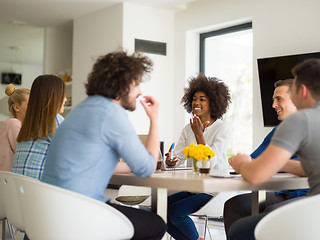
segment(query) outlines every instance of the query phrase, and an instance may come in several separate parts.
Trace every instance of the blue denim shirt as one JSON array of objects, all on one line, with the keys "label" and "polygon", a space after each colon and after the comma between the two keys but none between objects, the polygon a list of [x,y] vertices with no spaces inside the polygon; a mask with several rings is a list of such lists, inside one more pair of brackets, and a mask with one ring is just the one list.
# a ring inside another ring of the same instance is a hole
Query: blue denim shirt
[{"label": "blue denim shirt", "polygon": [[155,161],[153,157],[146,149],[140,140],[130,122],[125,109],[108,98],[96,95],[87,98],[73,109],[68,115],[53,137],[49,150],[42,177],[42,181],[83,194],[104,202],[109,200],[109,198],[105,199],[104,192],[115,169],[119,161],[120,157],[126,162],[134,174],[141,177],[148,177],[153,173]]},{"label": "blue denim shirt", "polygon": [[[252,158],[256,158],[266,149],[269,144],[274,133],[277,127],[274,127],[270,133],[265,137],[263,141],[260,145],[251,155]],[[276,195],[289,195],[289,198],[293,198],[301,196],[305,194],[310,190],[308,189],[301,189],[297,190],[283,190],[279,192],[275,192]],[[294,154],[291,158],[292,160],[296,160],[299,161],[298,157],[295,155]]]}]

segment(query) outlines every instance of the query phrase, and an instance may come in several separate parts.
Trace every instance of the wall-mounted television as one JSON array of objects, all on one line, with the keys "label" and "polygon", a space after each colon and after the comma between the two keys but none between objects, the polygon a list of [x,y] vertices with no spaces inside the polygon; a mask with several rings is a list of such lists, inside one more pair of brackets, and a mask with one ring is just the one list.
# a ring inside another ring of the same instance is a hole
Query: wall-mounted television
[{"label": "wall-mounted television", "polygon": [[277,126],[281,122],[277,119],[277,115],[275,111],[272,107],[273,102],[272,98],[274,90],[274,83],[278,80],[290,78],[294,78],[293,77],[291,70],[295,65],[307,59],[312,58],[320,58],[320,52],[315,52],[311,53],[307,53],[291,55],[262,58],[257,60],[259,77],[260,88],[264,126],[267,127]]},{"label": "wall-mounted television", "polygon": [[22,75],[17,73],[9,73],[3,72],[1,75],[1,83],[4,84],[9,84],[11,83],[15,85],[21,85],[21,81]]}]

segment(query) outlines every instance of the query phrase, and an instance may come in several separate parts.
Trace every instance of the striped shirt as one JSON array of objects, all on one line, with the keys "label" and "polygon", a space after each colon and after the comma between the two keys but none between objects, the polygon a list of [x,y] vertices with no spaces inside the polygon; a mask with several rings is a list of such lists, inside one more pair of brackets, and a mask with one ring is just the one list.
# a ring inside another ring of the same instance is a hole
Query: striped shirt
[{"label": "striped shirt", "polygon": [[[31,140],[17,143],[17,145],[15,154],[13,159],[13,163],[12,172],[28,176],[33,178],[40,179],[43,169],[46,157],[47,157],[47,153],[52,137],[52,136],[45,138],[40,138],[35,141]],[[64,118],[59,114],[57,114],[56,119],[56,127],[58,128],[61,123],[63,122]]]}]

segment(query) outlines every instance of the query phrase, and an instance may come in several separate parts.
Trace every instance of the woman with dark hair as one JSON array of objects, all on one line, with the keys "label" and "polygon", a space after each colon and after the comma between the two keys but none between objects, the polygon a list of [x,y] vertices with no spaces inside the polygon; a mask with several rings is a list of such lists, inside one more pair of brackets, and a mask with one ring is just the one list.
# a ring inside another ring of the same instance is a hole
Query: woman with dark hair
[{"label": "woman with dark hair", "polygon": [[17,145],[12,170],[13,172],[17,173],[38,179],[40,179],[52,136],[55,132],[56,128],[62,123],[63,117],[58,113],[63,113],[64,109],[64,104],[66,100],[65,93],[65,84],[61,78],[53,75],[39,75],[34,81],[32,85],[27,109],[25,118],[22,124],[21,129],[17,138]]},{"label": "woman with dark hair", "polygon": [[[185,89],[185,93],[181,102],[188,113],[192,113],[193,115],[190,120],[190,124],[186,125],[183,130],[175,149],[173,160],[171,162],[171,148],[166,155],[166,165],[171,166],[186,164],[186,157],[183,153],[184,147],[188,146],[192,143],[196,144],[202,144],[208,146],[214,151],[215,155],[212,159],[210,168],[227,171],[228,165],[228,160],[226,154],[229,142],[229,130],[221,119],[226,112],[231,99],[228,87],[220,80],[216,78],[207,77],[203,74],[199,74],[196,78],[192,78],[189,82],[189,87]],[[201,239],[193,222],[189,215],[197,211],[211,199],[213,195],[202,193],[180,192],[168,196],[168,219],[167,226],[169,234],[176,239]]]},{"label": "woman with dark hair", "polygon": [[1,148],[0,155],[0,171],[11,171],[13,162],[13,158],[17,144],[16,140],[21,127],[21,122],[23,121],[27,107],[29,96],[30,90],[26,88],[16,88],[13,84],[9,84],[6,88],[5,92],[8,97],[8,104],[9,110],[11,117],[8,119],[0,121],[0,144]]}]

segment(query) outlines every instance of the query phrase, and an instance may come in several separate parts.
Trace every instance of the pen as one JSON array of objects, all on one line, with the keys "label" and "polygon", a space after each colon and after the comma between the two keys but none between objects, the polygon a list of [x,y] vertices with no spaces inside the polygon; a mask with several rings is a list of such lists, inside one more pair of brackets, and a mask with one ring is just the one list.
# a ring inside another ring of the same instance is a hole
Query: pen
[{"label": "pen", "polygon": [[174,147],[174,143],[172,143],[171,152],[171,159],[169,160],[173,161]]}]

